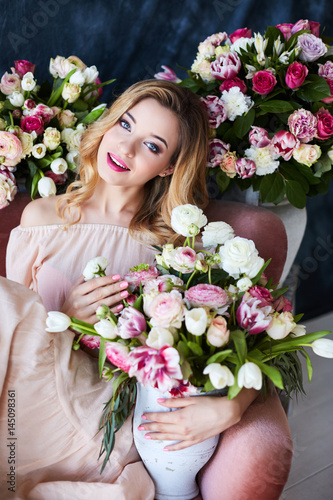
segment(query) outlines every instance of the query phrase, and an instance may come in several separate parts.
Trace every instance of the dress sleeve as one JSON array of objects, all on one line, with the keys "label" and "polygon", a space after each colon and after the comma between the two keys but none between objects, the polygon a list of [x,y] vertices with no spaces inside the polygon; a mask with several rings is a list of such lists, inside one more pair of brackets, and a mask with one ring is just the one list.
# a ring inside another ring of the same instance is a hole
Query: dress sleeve
[{"label": "dress sleeve", "polygon": [[8,279],[15,281],[26,286],[31,289],[34,289],[33,280],[38,259],[40,242],[40,236],[37,231],[31,231],[35,228],[22,228],[18,226],[11,231],[6,253],[6,275]]}]

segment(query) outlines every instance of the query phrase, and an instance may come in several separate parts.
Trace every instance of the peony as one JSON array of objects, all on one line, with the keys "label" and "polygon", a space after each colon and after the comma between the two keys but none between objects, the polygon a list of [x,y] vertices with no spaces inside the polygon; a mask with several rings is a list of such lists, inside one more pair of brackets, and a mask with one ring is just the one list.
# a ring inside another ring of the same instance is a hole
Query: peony
[{"label": "peony", "polygon": [[131,367],[129,355],[129,348],[122,344],[115,342],[105,342],[105,352],[108,359],[113,365],[119,368],[124,372],[128,373]]},{"label": "peony", "polygon": [[150,331],[147,338],[146,343],[147,346],[158,350],[167,345],[172,346],[174,343],[174,337],[170,330],[166,328],[160,327],[153,327]]},{"label": "peony", "polygon": [[251,38],[252,34],[252,30],[250,29],[244,28],[240,28],[242,29],[238,29],[228,36],[232,44],[237,40],[241,38]]},{"label": "peony", "polygon": [[213,308],[217,309],[222,307],[229,303],[229,297],[227,293],[221,287],[209,284],[199,284],[190,288],[185,291],[185,297],[188,301],[191,307],[206,307]]},{"label": "peony", "polygon": [[249,389],[253,388],[257,390],[260,390],[262,386],[262,373],[259,367],[255,363],[247,362],[243,365],[242,365],[238,373],[237,382],[239,387],[242,388],[244,387]]},{"label": "peony", "polygon": [[226,344],[227,344],[229,340],[230,332],[227,327],[227,322],[224,317],[220,316],[216,316],[216,317],[212,319],[209,327],[207,331],[207,339],[210,344],[216,347],[221,347]]},{"label": "peony", "polygon": [[260,70],[255,73],[252,80],[253,91],[261,95],[266,95],[270,93],[276,85],[277,81],[275,77],[271,71],[267,70]]},{"label": "peony", "polygon": [[161,80],[172,81],[176,83],[178,83],[182,80],[179,79],[174,71],[168,67],[164,65],[161,66],[163,70],[164,71],[156,73],[154,76],[154,78]]},{"label": "peony", "polygon": [[99,322],[95,323],[94,327],[97,333],[104,338],[109,340],[114,339],[117,337],[117,333],[115,330],[115,326],[112,322],[107,319],[103,318]]},{"label": "peony", "polygon": [[217,245],[222,245],[228,240],[235,236],[233,228],[228,224],[224,222],[220,221],[216,221],[207,224],[204,229],[202,234],[202,238],[203,246],[207,248],[217,247]]},{"label": "peony", "polygon": [[146,330],[147,324],[144,315],[139,311],[132,306],[128,306],[128,307],[122,310],[115,328],[115,331],[121,338],[126,339],[137,337]]},{"label": "peony", "polygon": [[21,81],[18,75],[5,72],[1,79],[0,84],[0,91],[5,95],[9,95],[16,91],[20,92],[21,88]]},{"label": "peony", "polygon": [[327,48],[321,39],[316,36],[312,34],[303,34],[298,37],[297,42],[297,46],[300,50],[299,58],[303,61],[308,62],[312,62],[318,59],[323,56],[327,52]]},{"label": "peony", "polygon": [[316,136],[317,132],[317,118],[309,111],[303,108],[294,111],[289,117],[288,120],[288,125],[291,133],[295,136],[302,142],[306,143],[312,140]]},{"label": "peony", "polygon": [[188,331],[192,334],[196,336],[201,336],[205,332],[207,325],[208,320],[206,311],[204,308],[198,307],[199,308],[194,308],[190,310],[185,310],[185,324]]},{"label": "peony", "polygon": [[223,122],[227,119],[227,113],[224,102],[220,100],[217,96],[208,95],[206,98],[200,98],[204,105],[208,114],[209,126],[214,129],[218,128],[221,124]]},{"label": "peony", "polygon": [[84,277],[85,281],[91,280],[92,279],[97,277],[95,276],[104,276],[105,274],[105,270],[109,264],[108,260],[105,257],[99,256],[90,260],[86,265],[82,273]]},{"label": "peony", "polygon": [[251,126],[251,130],[249,134],[249,141],[251,145],[257,147],[255,148],[260,148],[268,146],[270,143],[270,139],[267,130],[261,127],[253,126]]},{"label": "peony", "polygon": [[229,149],[230,149],[230,144],[227,144],[222,141],[218,139],[214,138],[209,140],[209,153],[207,167],[211,167],[212,168],[220,165],[224,156]]},{"label": "peony", "polygon": [[70,102],[68,103],[72,103],[74,102],[79,98],[81,91],[81,89],[79,85],[74,83],[70,83],[66,82],[64,86],[62,92],[62,96],[64,100]]},{"label": "peony", "polygon": [[228,91],[233,87],[238,87],[243,94],[246,94],[247,90],[247,88],[245,82],[237,77],[229,79],[227,79],[223,81],[219,88],[219,89],[222,93],[224,90]]},{"label": "peony", "polygon": [[320,158],[321,154],[321,150],[319,146],[318,145],[302,144],[301,144],[299,148],[295,149],[293,152],[293,158],[298,162],[302,164],[304,164],[310,167]]},{"label": "peony", "polygon": [[245,329],[250,334],[254,335],[262,332],[268,328],[272,319],[270,315],[273,310],[272,306],[268,304],[266,305],[259,299],[252,296],[246,291],[236,312],[237,321],[240,327]]},{"label": "peony", "polygon": [[62,332],[66,330],[70,327],[71,321],[70,317],[63,313],[58,311],[49,311],[46,320],[46,324],[47,328],[45,328],[46,331],[51,333]]},{"label": "peony", "polygon": [[211,62],[211,73],[213,77],[219,80],[234,78],[238,73],[241,68],[241,61],[237,53],[231,52],[223,53],[218,55],[215,61]]},{"label": "peony", "polygon": [[35,88],[36,84],[33,73],[29,72],[24,75],[22,80],[21,82],[21,86],[24,91],[31,91]]},{"label": "peony", "polygon": [[154,297],[144,296],[144,311],[151,319],[151,324],[154,326],[159,326],[167,328],[170,327],[180,328],[182,322],[184,317],[184,307],[181,294],[177,290],[173,290],[169,293],[161,293]]},{"label": "peony", "polygon": [[298,148],[300,144],[299,140],[291,133],[287,131],[281,130],[274,135],[271,141],[270,145],[272,149],[277,156],[281,156],[284,160],[289,161],[292,156],[294,149]]},{"label": "peony", "polygon": [[43,133],[44,129],[44,124],[42,118],[39,116],[25,116],[21,118],[21,123],[20,125],[22,130],[27,133],[36,132],[37,135],[41,135]]},{"label": "peony", "polygon": [[17,192],[17,186],[16,188],[15,178],[13,174],[6,170],[0,170],[0,209],[4,208],[8,206],[9,202],[13,200]]},{"label": "peony", "polygon": [[220,267],[229,274],[237,280],[241,274],[245,274],[249,277],[252,278],[257,275],[261,268],[264,264],[264,260],[259,255],[253,241],[238,236],[229,240],[220,248],[219,253],[221,257],[221,262]]},{"label": "peony", "polygon": [[61,136],[60,131],[53,127],[49,127],[44,131],[43,140],[43,144],[50,150],[55,150],[60,144],[61,140]]},{"label": "peony", "polygon": [[16,166],[19,162],[21,158],[22,152],[22,145],[19,139],[12,133],[4,131],[0,131],[0,156],[5,158],[3,163],[5,166],[12,167]]},{"label": "peony", "polygon": [[317,119],[317,133],[316,138],[320,139],[321,140],[330,139],[333,134],[333,117],[328,110],[324,108],[320,108],[318,112],[315,115]]},{"label": "peony", "polygon": [[308,73],[308,68],[304,65],[296,61],[295,61],[288,67],[285,78],[285,81],[288,87],[292,89],[299,87],[302,85]]},{"label": "peony", "polygon": [[232,152],[228,151],[224,156],[221,163],[220,167],[222,171],[226,173],[227,176],[231,178],[235,177],[236,173],[236,161],[237,157],[235,152]]},{"label": "peony", "polygon": [[275,340],[283,339],[291,332],[296,325],[294,321],[293,315],[289,312],[282,312],[281,314],[275,313],[269,326],[266,330],[268,335]]},{"label": "peony", "polygon": [[242,158],[238,158],[235,165],[235,170],[239,177],[243,178],[243,179],[252,177],[256,172],[256,165],[254,161],[244,157]]},{"label": "peony", "polygon": [[176,233],[186,237],[193,236],[198,234],[200,228],[207,224],[207,217],[203,213],[202,209],[190,204],[186,204],[177,207],[172,210],[171,220],[171,224],[172,228]]},{"label": "peony", "polygon": [[260,176],[266,175],[274,172],[279,166],[279,161],[276,160],[276,156],[269,146],[265,147],[257,148],[253,146],[245,150],[245,155],[255,163],[256,167],[256,174]]},{"label": "peony", "polygon": [[221,99],[225,104],[227,112],[228,118],[230,121],[234,121],[237,116],[241,116],[249,110],[253,104],[253,102],[250,97],[243,94],[238,86],[234,86],[228,91],[224,90],[222,93]]},{"label": "peony", "polygon": [[234,381],[234,376],[229,368],[225,366],[221,365],[217,363],[211,363],[205,367],[203,373],[208,374],[211,382],[215,389],[222,389],[226,387],[226,386],[230,386],[234,385],[235,379]]}]

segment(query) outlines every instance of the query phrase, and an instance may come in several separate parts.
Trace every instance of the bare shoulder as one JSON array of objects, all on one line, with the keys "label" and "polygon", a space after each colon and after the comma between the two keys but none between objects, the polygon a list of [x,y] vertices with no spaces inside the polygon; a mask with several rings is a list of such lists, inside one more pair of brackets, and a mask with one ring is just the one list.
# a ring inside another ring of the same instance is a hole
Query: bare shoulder
[{"label": "bare shoulder", "polygon": [[56,210],[56,204],[59,197],[57,196],[52,196],[50,197],[40,198],[33,201],[28,204],[23,211],[21,217],[20,223],[21,227],[27,227],[47,225],[58,224],[62,221],[58,216]]}]

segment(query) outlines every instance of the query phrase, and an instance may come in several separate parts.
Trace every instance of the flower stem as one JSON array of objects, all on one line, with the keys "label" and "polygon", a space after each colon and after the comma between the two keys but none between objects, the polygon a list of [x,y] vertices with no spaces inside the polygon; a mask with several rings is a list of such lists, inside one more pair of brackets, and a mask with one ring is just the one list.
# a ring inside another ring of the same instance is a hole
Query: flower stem
[{"label": "flower stem", "polygon": [[186,286],[186,291],[189,287],[190,283],[197,272],[198,271],[194,270],[189,279]]}]

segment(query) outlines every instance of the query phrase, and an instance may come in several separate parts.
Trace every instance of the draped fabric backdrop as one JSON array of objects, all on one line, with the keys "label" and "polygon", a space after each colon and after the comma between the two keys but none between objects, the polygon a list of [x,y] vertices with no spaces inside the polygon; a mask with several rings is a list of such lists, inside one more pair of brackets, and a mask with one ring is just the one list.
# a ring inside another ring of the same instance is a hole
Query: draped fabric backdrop
[{"label": "draped fabric backdrop", "polygon": [[[125,88],[136,81],[153,77],[162,64],[172,67],[184,78],[185,74],[181,67],[189,68],[195,56],[199,42],[215,32],[224,31],[231,33],[238,28],[247,27],[262,33],[267,26],[285,22],[295,22],[302,18],[320,22],[322,28],[326,25],[326,35],[333,36],[333,9],[329,0],[304,1],[282,0],[278,2],[250,0],[68,0],[1,0],[0,42],[1,46],[0,75],[9,70],[15,59],[26,59],[36,64],[36,77],[39,84],[49,77],[48,66],[50,57],[77,55],[88,65],[97,65],[102,82],[115,77],[117,82],[104,90],[103,100],[108,103]],[[308,200],[308,223],[304,239],[297,258],[300,269],[300,277],[297,290],[296,305],[298,312],[303,311],[308,319],[333,309],[332,291],[333,287],[333,183],[329,192],[323,196]],[[6,210],[2,210],[0,217],[6,217]]]}]

